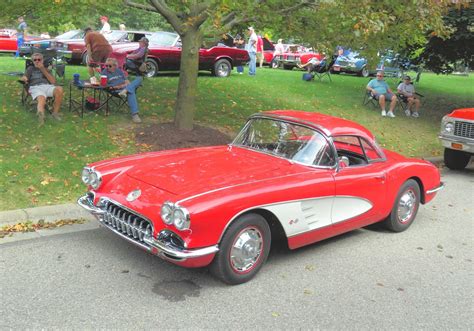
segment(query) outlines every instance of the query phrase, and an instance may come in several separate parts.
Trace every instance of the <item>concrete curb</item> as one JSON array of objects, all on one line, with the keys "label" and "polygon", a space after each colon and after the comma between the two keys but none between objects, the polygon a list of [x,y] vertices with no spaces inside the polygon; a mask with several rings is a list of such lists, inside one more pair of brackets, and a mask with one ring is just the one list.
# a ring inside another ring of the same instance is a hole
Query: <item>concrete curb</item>
[{"label": "concrete curb", "polygon": [[[28,221],[36,222],[40,220],[51,222],[61,220],[74,219],[78,219],[82,218],[88,220],[92,220],[96,219],[92,215],[76,204],[70,203],[66,204],[47,206],[6,211],[0,211],[0,225],[14,224],[16,223]],[[443,165],[443,157],[438,156],[436,157],[429,157],[421,158],[432,163],[437,166]]]},{"label": "concrete curb", "polygon": [[80,219],[93,220],[94,218],[92,215],[76,204],[70,203],[65,204],[22,209],[0,212],[0,225],[14,224],[16,223],[28,221],[36,222],[42,220],[49,222],[72,219]]}]

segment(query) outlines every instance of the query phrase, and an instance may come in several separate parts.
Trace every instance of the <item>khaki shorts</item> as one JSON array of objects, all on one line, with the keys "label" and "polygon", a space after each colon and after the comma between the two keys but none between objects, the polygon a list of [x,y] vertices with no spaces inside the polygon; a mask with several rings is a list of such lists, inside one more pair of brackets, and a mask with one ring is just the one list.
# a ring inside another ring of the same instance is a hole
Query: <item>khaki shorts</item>
[{"label": "khaki shorts", "polygon": [[54,95],[54,90],[56,86],[49,84],[41,84],[43,85],[38,85],[32,86],[29,88],[29,92],[31,95],[33,100],[34,100],[39,96],[49,97],[53,97]]},{"label": "khaki shorts", "polygon": [[257,52],[256,54],[256,58],[258,62],[262,59],[263,55],[263,53],[261,52]]}]

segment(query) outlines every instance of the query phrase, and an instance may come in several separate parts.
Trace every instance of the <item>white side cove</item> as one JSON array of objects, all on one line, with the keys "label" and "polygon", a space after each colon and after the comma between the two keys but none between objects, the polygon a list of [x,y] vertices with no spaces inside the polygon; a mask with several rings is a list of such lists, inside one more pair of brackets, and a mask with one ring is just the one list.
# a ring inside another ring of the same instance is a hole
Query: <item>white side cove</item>
[{"label": "white side cove", "polygon": [[357,197],[344,196],[338,197],[331,196],[319,198],[287,202],[271,205],[264,206],[260,207],[275,214],[282,225],[287,236],[289,237],[309,231],[347,220],[362,214],[366,212],[372,208],[372,204],[368,200]]}]

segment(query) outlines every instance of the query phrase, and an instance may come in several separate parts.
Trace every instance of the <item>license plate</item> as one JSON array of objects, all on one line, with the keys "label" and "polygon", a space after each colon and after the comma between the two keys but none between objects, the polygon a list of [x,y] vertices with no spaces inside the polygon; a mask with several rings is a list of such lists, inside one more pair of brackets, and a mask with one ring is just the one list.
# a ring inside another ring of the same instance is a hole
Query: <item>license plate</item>
[{"label": "license plate", "polygon": [[458,150],[462,150],[463,149],[463,145],[459,143],[451,143],[451,147],[454,149]]},{"label": "license plate", "polygon": [[340,67],[338,66],[333,66],[333,71],[340,71]]}]

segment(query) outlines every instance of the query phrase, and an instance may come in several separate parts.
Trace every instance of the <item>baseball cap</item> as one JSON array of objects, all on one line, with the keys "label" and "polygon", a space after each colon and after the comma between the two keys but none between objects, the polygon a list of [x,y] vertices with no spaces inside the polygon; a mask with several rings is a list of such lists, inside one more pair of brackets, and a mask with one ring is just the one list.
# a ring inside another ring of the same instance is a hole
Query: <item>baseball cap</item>
[{"label": "baseball cap", "polygon": [[103,20],[108,21],[108,17],[106,16],[102,16],[101,15],[100,20]]}]

